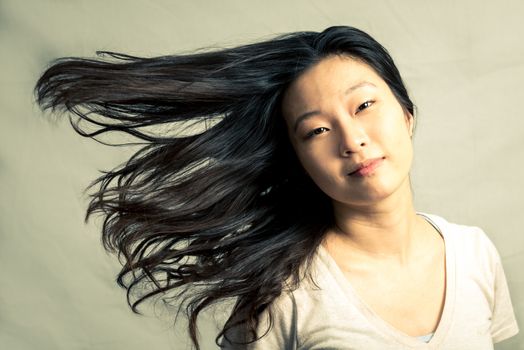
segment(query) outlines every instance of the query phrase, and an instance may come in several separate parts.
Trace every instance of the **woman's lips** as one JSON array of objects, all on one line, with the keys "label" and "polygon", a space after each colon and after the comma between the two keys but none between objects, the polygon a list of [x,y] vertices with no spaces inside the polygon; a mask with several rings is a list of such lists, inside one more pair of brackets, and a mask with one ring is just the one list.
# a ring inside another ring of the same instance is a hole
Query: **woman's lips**
[{"label": "woman's lips", "polygon": [[349,176],[358,177],[362,177],[367,176],[373,173],[382,163],[384,159],[382,158],[374,158],[376,159],[367,160],[361,163],[356,167],[358,168],[350,173],[349,172]]}]

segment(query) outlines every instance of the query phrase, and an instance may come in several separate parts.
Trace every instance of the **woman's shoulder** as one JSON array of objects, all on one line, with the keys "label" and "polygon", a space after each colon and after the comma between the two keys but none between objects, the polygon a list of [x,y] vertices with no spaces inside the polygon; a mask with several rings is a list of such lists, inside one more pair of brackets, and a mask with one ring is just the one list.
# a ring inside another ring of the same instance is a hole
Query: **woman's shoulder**
[{"label": "woman's shoulder", "polygon": [[477,241],[484,244],[488,243],[489,238],[485,232],[481,227],[474,225],[457,223],[450,221],[439,215],[420,212],[416,213],[423,217],[431,223],[441,234],[445,236],[444,238],[451,238],[457,240],[467,241],[470,243],[473,241]]},{"label": "woman's shoulder", "polygon": [[418,214],[424,217],[441,233],[445,240],[447,252],[452,250],[458,253],[454,255],[458,258],[482,259],[492,264],[501,260],[495,246],[487,233],[479,226],[467,224],[461,224],[450,221],[438,215],[418,212]]}]

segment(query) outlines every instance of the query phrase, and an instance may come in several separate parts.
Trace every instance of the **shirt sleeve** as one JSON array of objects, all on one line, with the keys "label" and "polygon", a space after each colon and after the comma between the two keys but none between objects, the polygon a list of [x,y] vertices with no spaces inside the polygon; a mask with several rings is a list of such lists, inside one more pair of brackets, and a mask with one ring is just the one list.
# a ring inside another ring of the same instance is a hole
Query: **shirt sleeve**
[{"label": "shirt sleeve", "polygon": [[239,327],[228,333],[228,338],[234,341],[234,343],[229,342],[224,337],[222,340],[221,348],[231,350],[278,350],[285,349],[293,350],[297,349],[296,318],[297,309],[295,301],[291,293],[284,293],[271,304],[270,308],[272,313],[273,321],[271,328],[268,331],[269,321],[269,317],[268,312],[264,312],[261,316],[259,321],[258,334],[261,338],[255,342],[247,344],[237,344],[245,339],[245,335]]},{"label": "shirt sleeve", "polygon": [[514,313],[509,290],[502,263],[499,255],[494,245],[488,238],[488,247],[492,259],[494,275],[494,296],[492,306],[492,313],[490,331],[493,342],[496,343],[511,337],[517,334],[519,330]]}]

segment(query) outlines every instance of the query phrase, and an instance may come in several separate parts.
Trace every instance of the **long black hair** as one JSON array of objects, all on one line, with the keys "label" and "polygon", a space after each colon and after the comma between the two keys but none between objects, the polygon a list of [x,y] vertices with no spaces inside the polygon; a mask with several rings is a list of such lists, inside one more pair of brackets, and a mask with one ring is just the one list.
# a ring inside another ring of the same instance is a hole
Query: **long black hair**
[{"label": "long black hair", "polygon": [[[152,297],[174,300],[188,315],[190,337],[198,350],[197,317],[201,311],[222,300],[235,300],[234,307],[217,340],[233,327],[241,326],[248,330],[250,342],[258,339],[257,329],[259,316],[284,289],[292,291],[305,276],[298,271],[305,271],[326,231],[333,223],[331,201],[304,173],[290,145],[280,107],[282,96],[288,85],[307,69],[327,56],[344,55],[361,60],[373,68],[388,85],[404,109],[413,115],[413,106],[398,71],[386,49],[362,30],[346,26],[335,26],[320,32],[295,32],[264,41],[231,48],[181,55],[143,58],[112,52],[99,52],[108,56],[94,59],[68,57],[55,60],[36,83],[35,92],[38,104],[44,109],[67,112],[74,129],[83,136],[95,138],[102,133],[121,132],[135,136],[142,146],[127,162],[99,177],[88,188],[97,187],[87,211],[86,222],[93,213],[103,213],[102,241],[106,250],[118,254],[123,266],[117,278],[118,284],[127,289],[127,300],[134,313],[142,301]],[[176,125],[188,121],[209,126],[191,134],[173,135],[148,130],[153,126]],[[79,121],[87,121],[95,129],[86,130]]]}]

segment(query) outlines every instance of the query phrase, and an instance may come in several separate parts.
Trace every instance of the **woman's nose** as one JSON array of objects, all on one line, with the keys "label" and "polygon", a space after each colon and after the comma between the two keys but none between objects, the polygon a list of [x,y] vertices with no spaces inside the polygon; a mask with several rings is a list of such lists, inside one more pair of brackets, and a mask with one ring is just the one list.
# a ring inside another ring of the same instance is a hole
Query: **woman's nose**
[{"label": "woman's nose", "polygon": [[347,125],[341,126],[340,130],[339,149],[341,156],[347,156],[361,151],[365,147],[369,144],[369,139],[367,134],[363,127],[359,125],[355,121]]}]

